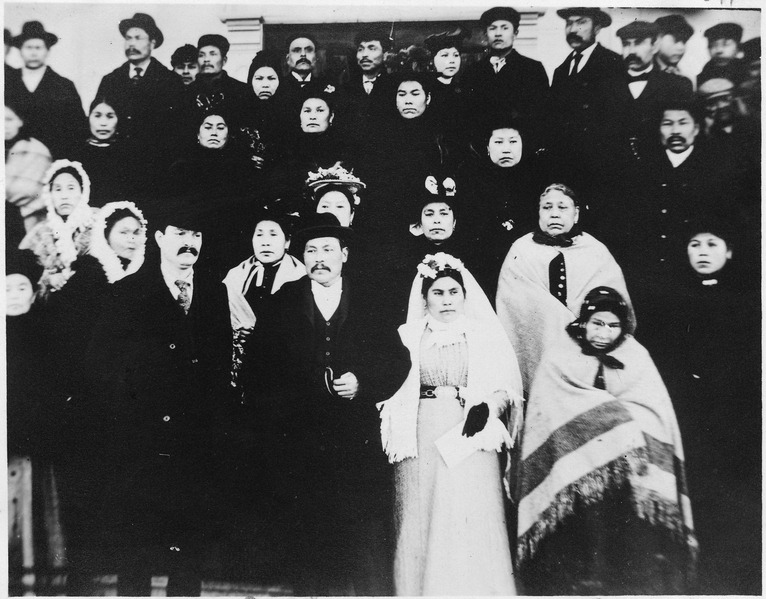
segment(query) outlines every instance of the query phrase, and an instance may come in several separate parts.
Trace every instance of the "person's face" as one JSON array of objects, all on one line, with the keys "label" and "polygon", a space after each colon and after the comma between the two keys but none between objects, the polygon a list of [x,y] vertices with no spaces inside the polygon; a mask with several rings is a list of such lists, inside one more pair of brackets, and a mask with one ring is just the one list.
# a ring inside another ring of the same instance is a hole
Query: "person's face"
[{"label": "person's face", "polygon": [[335,215],[342,226],[350,226],[353,219],[353,214],[351,204],[346,196],[339,191],[333,190],[326,193],[319,199],[316,210],[317,213],[331,213]]},{"label": "person's face", "polygon": [[622,333],[622,325],[620,319],[613,312],[601,311],[591,315],[585,326],[585,339],[595,350],[604,350],[608,349],[615,343]]},{"label": "person's face", "polygon": [[47,57],[49,50],[42,39],[29,39],[24,42],[19,49],[25,67],[29,69],[37,69],[45,66]]},{"label": "person's face", "polygon": [[632,38],[622,40],[622,54],[624,63],[630,71],[641,71],[647,68],[652,62],[653,58],[657,51],[657,46],[651,38],[638,39]]},{"label": "person's face", "polygon": [[362,41],[357,48],[356,58],[359,66],[364,73],[372,75],[376,74],[381,68],[383,63],[384,53],[383,48],[380,41],[375,40],[373,41]]},{"label": "person's face", "polygon": [[579,208],[575,206],[574,201],[562,192],[558,190],[552,190],[545,197],[540,200],[539,213],[539,226],[542,231],[554,236],[569,232],[579,219]]},{"label": "person's face", "polygon": [[301,127],[302,131],[309,133],[320,133],[326,131],[329,127],[333,119],[333,115],[327,103],[322,98],[308,98],[302,105],[300,116]]},{"label": "person's face", "polygon": [[289,241],[286,237],[284,232],[279,224],[273,221],[264,220],[258,223],[255,228],[252,240],[252,244],[255,258],[263,264],[272,264],[282,259],[289,246]]},{"label": "person's face", "polygon": [[443,48],[436,53],[433,58],[434,67],[438,75],[445,78],[452,78],[457,74],[461,66],[461,56],[457,48]]},{"label": "person's face", "polygon": [[94,108],[89,117],[89,122],[91,133],[97,140],[107,140],[113,137],[116,131],[118,120],[116,113],[112,107],[104,103],[100,103]]},{"label": "person's face", "polygon": [[684,56],[686,47],[686,42],[678,39],[672,34],[664,34],[659,39],[658,57],[667,65],[676,66]]},{"label": "person's face", "polygon": [[313,43],[307,38],[297,38],[291,42],[287,56],[287,64],[290,69],[304,76],[309,74],[312,70],[316,61],[316,49]]},{"label": "person's face", "polygon": [[189,85],[194,82],[199,71],[199,66],[198,62],[183,62],[174,66],[174,71],[181,76],[182,80],[185,85]]},{"label": "person's face", "polygon": [[406,119],[412,119],[420,117],[425,111],[430,101],[430,94],[426,94],[420,82],[414,81],[403,81],[398,88],[396,98],[396,103],[397,109],[401,116]]},{"label": "person's face", "polygon": [[576,50],[582,50],[595,43],[597,35],[601,27],[594,24],[593,19],[589,17],[573,15],[567,18],[565,28],[566,40],[572,49]]},{"label": "person's face", "polygon": [[82,189],[77,179],[71,173],[61,173],[52,180],[50,190],[55,212],[62,217],[69,217],[81,200]]},{"label": "person's face", "polygon": [[343,264],[348,260],[348,249],[341,246],[339,239],[332,237],[323,237],[309,240],[306,244],[303,255],[307,273],[310,279],[324,286],[329,287],[341,276]]},{"label": "person's face", "polygon": [[19,273],[6,274],[6,316],[17,316],[27,313],[30,309],[32,304],[34,291],[32,283],[27,276]]},{"label": "person's face", "polygon": [[461,315],[465,313],[465,294],[462,288],[458,282],[452,278],[447,276],[436,279],[428,290],[426,296],[426,308],[429,314],[438,321],[445,323],[451,322],[455,320]]},{"label": "person's face", "polygon": [[732,257],[732,252],[728,247],[724,240],[710,233],[699,233],[690,240],[687,246],[687,252],[690,264],[695,271],[701,275],[709,275],[720,271]]},{"label": "person's face", "polygon": [[434,243],[439,244],[447,240],[451,237],[455,230],[456,222],[453,211],[448,204],[441,202],[435,202],[426,205],[422,210],[420,224],[425,238]]},{"label": "person's face", "polygon": [[202,244],[202,236],[201,232],[168,225],[164,232],[158,230],[155,234],[155,240],[160,249],[161,262],[177,270],[185,270],[192,267],[198,259]]},{"label": "person's face", "polygon": [[734,98],[732,93],[723,93],[705,101],[705,109],[707,116],[720,126],[725,126],[730,124],[734,119]]},{"label": "person's face", "polygon": [[155,47],[156,41],[150,38],[146,31],[138,27],[134,27],[127,30],[125,36],[125,54],[128,60],[133,63],[139,63],[147,59],[151,56],[152,51]]},{"label": "person's face", "polygon": [[662,145],[669,151],[675,153],[683,153],[694,144],[696,137],[699,132],[699,126],[687,110],[665,110],[660,125],[660,136]]},{"label": "person's face", "polygon": [[508,52],[512,49],[516,36],[516,31],[513,24],[509,21],[505,20],[497,20],[490,24],[486,30],[486,35],[488,39],[490,49],[495,53],[501,53]]},{"label": "person's face", "polygon": [[8,141],[15,139],[23,125],[22,119],[10,108],[6,106],[5,109],[5,140]]},{"label": "person's face", "polygon": [[521,137],[518,131],[514,129],[507,128],[494,130],[488,142],[487,150],[490,160],[495,164],[501,167],[506,168],[512,167],[519,163],[522,156],[523,146]]},{"label": "person's face", "polygon": [[141,226],[139,222],[136,218],[128,216],[117,221],[110,230],[107,240],[108,244],[118,257],[128,260],[132,260],[138,248],[139,240],[141,233]]},{"label": "person's face", "polygon": [[221,50],[216,46],[205,46],[199,49],[198,56],[199,72],[206,75],[214,75],[219,73],[223,70],[223,66],[226,64],[227,58],[221,54]]},{"label": "person's face", "polygon": [[198,135],[198,140],[200,145],[205,148],[216,149],[220,149],[224,147],[228,140],[228,127],[223,117],[216,115],[210,115],[204,119],[200,127]]},{"label": "person's face", "polygon": [[725,66],[735,58],[739,49],[738,44],[735,40],[723,38],[710,42],[708,47],[712,60],[719,66]]},{"label": "person's face", "polygon": [[259,100],[266,100],[272,97],[278,89],[280,83],[278,75],[272,67],[264,66],[257,69],[253,76],[252,83],[252,87]]}]

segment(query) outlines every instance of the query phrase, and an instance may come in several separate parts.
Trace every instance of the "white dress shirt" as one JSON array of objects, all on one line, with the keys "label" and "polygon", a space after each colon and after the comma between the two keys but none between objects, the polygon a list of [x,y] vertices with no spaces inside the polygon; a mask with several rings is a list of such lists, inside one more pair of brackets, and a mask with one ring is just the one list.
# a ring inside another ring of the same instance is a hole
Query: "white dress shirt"
[{"label": "white dress shirt", "polygon": [[48,67],[46,66],[38,69],[28,69],[22,66],[21,72],[22,80],[26,88],[30,93],[34,93],[39,85]]},{"label": "white dress shirt", "polygon": [[694,149],[694,145],[691,145],[688,149],[681,153],[676,153],[666,150],[667,156],[673,167],[676,168],[682,164],[690,155]]},{"label": "white dress shirt", "polygon": [[175,281],[180,280],[187,282],[189,285],[187,289],[188,291],[190,303],[191,303],[193,296],[193,268],[189,268],[184,271],[177,270],[165,264],[161,264],[160,267],[163,278],[165,283],[173,297],[177,301],[180,294],[180,289],[175,283]]},{"label": "white dress shirt", "polygon": [[340,303],[342,291],[342,279],[340,276],[333,285],[326,287],[315,281],[311,280],[311,289],[314,300],[322,316],[328,321],[332,318]]},{"label": "white dress shirt", "polygon": [[[588,61],[596,46],[598,42],[592,44],[587,48],[581,52],[581,58],[577,68],[577,72],[580,73]],[[577,52],[573,52],[570,56],[571,61],[570,63],[569,74],[572,75],[572,70],[574,63],[574,57]]]}]

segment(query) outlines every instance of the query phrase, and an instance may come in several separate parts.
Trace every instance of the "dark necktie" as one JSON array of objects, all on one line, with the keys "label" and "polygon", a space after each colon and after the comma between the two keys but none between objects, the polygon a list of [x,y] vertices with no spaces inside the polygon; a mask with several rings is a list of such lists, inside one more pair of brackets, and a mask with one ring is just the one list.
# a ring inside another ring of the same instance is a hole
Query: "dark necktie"
[{"label": "dark necktie", "polygon": [[572,68],[570,72],[570,76],[575,76],[578,72],[578,66],[581,61],[582,57],[582,53],[576,52],[575,53],[572,59]]},{"label": "dark necktie", "polygon": [[175,285],[179,288],[180,292],[177,301],[179,305],[183,309],[185,314],[188,314],[189,308],[190,310],[191,300],[188,289],[191,284],[186,281],[180,280],[176,280]]},{"label": "dark necktie", "polygon": [[132,81],[134,85],[138,83],[139,82],[141,78],[141,74],[143,69],[140,67],[135,67],[134,72],[135,70],[135,72],[132,78]]}]

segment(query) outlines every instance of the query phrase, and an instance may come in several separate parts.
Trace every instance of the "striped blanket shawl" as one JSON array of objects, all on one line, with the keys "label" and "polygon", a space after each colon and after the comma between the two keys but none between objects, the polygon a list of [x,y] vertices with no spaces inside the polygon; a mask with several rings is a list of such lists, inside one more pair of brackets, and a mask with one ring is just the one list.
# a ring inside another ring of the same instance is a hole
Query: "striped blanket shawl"
[{"label": "striped blanket shawl", "polygon": [[684,456],[676,419],[668,393],[647,351],[630,336],[610,354],[625,365],[623,370],[605,368],[606,391],[593,387],[598,368],[597,357],[584,355],[576,342],[563,335],[559,345],[544,356],[534,380],[525,423],[518,485],[519,495],[518,532],[516,555],[519,566],[534,555],[541,540],[553,532],[566,516],[571,514],[578,496],[588,504],[598,503],[609,489],[628,487],[635,515],[653,524],[666,527],[679,542],[686,545],[694,558],[697,548],[684,472]]}]

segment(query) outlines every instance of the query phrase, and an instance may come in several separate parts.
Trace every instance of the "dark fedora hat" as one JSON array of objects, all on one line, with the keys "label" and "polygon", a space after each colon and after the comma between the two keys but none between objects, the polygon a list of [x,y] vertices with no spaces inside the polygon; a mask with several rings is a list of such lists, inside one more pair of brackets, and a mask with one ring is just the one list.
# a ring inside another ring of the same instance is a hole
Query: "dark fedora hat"
[{"label": "dark fedora hat", "polygon": [[567,19],[574,16],[585,17],[591,18],[595,25],[603,28],[611,25],[612,20],[609,14],[595,7],[574,7],[557,10],[557,15],[563,19]]},{"label": "dark fedora hat", "polygon": [[123,38],[129,29],[136,27],[144,30],[151,39],[155,40],[155,48],[159,48],[162,44],[164,40],[164,36],[160,30],[156,25],[154,20],[150,15],[143,13],[135,13],[133,18],[121,20],[119,24],[119,30]]},{"label": "dark fedora hat", "polygon": [[516,31],[518,31],[521,18],[520,13],[513,8],[503,6],[505,7],[493,7],[484,12],[480,17],[480,26],[484,30],[495,21],[502,20],[508,21],[512,23]]},{"label": "dark fedora hat", "polygon": [[300,256],[303,252],[306,243],[311,240],[322,237],[333,237],[339,239],[341,246],[347,247],[353,239],[353,232],[351,228],[341,226],[339,221],[335,215],[330,213],[311,213],[298,225],[298,229],[293,236],[292,248],[296,256]]},{"label": "dark fedora hat", "polygon": [[56,35],[46,31],[43,26],[39,21],[30,21],[23,24],[21,34],[12,38],[11,43],[12,46],[19,48],[29,39],[42,39],[46,46],[49,48],[58,42],[58,38]]}]

